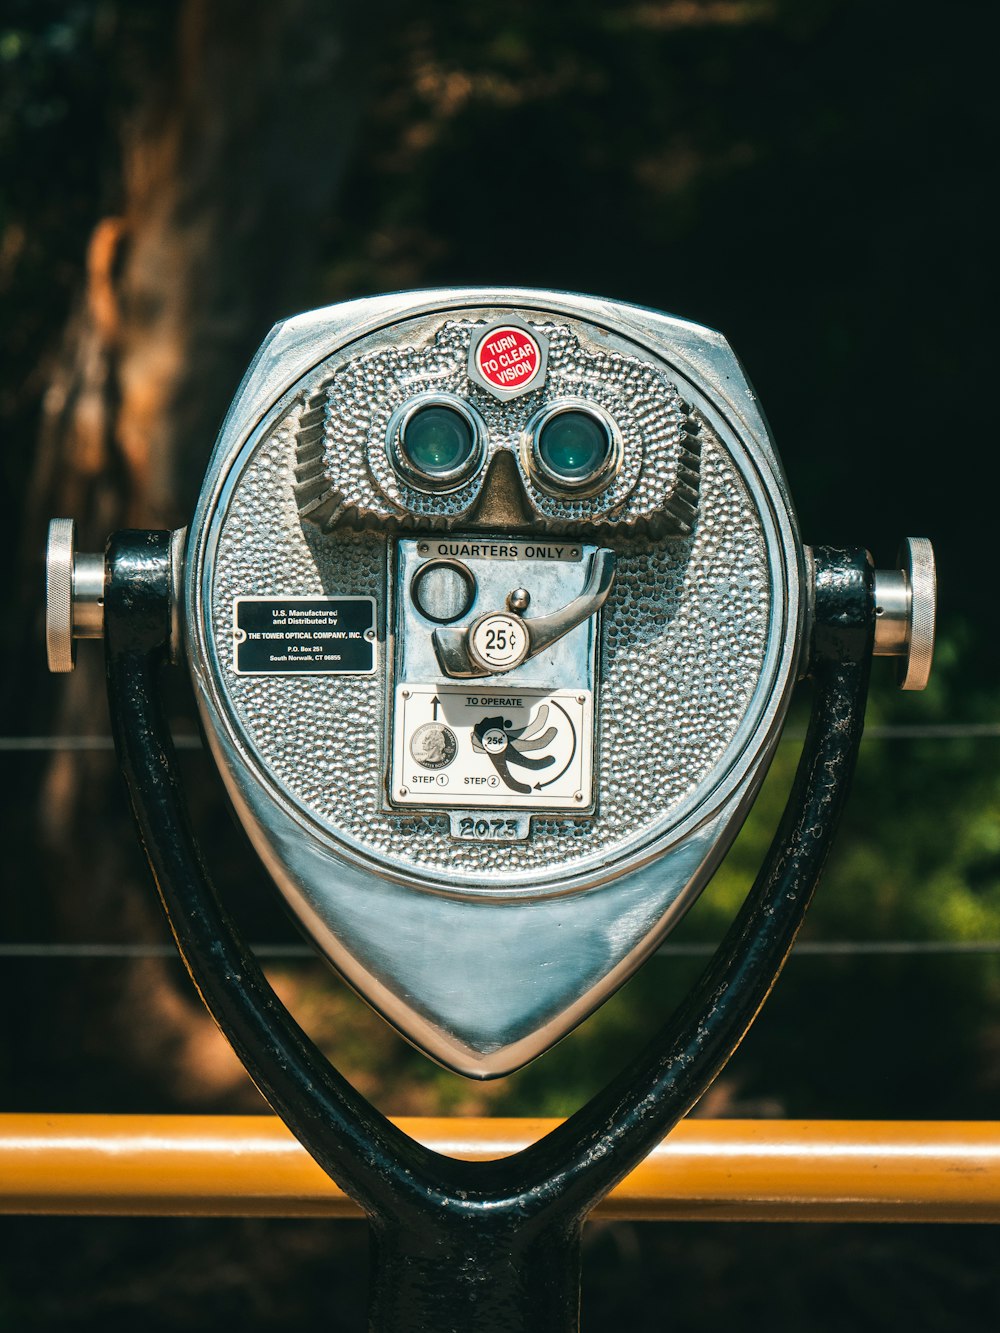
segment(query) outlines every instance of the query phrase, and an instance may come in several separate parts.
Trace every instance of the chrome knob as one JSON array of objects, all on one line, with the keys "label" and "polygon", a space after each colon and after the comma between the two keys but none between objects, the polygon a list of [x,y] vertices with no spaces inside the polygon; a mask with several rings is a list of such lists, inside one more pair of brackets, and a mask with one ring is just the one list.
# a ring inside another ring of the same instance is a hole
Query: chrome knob
[{"label": "chrome knob", "polygon": [[874,591],[876,606],[874,654],[878,656],[898,657],[898,684],[902,690],[923,690],[928,683],[934,651],[936,616],[936,568],[932,544],[927,538],[906,538],[897,558],[900,568],[892,571],[876,570]]},{"label": "chrome knob", "polygon": [[55,673],[69,672],[75,668],[75,640],[79,638],[99,638],[103,635],[104,555],[76,553],[75,522],[71,519],[53,519],[49,525],[46,555],[46,644],[49,670]]}]

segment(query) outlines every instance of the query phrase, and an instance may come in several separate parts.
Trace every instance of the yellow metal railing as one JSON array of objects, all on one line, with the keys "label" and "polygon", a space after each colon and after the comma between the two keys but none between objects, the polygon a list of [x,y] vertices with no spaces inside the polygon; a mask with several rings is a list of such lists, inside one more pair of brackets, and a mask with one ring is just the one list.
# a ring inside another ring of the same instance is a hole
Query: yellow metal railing
[{"label": "yellow metal railing", "polygon": [[[685,1120],[595,1211],[595,1217],[659,1220],[1000,1222],[1000,1122],[982,1122],[735,1120]],[[357,1217],[360,1212],[318,1167],[277,1119],[265,1116],[137,1116],[0,1114],[0,1213]],[[434,1149],[457,1157],[494,1158],[516,1151],[544,1134],[556,1121],[536,1119],[400,1119],[401,1128]]]}]

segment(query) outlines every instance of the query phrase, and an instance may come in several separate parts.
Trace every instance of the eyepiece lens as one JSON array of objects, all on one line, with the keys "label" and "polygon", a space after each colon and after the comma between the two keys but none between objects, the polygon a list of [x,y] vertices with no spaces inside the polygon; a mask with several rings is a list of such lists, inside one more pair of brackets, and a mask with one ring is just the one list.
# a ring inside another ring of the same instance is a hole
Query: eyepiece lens
[{"label": "eyepiece lens", "polygon": [[593,414],[580,410],[568,410],[554,415],[542,424],[537,437],[538,458],[551,475],[570,483],[584,481],[598,475],[607,464],[612,448],[610,434],[603,422]]},{"label": "eyepiece lens", "polygon": [[472,423],[455,409],[442,404],[433,404],[416,410],[406,422],[400,441],[412,468],[430,477],[446,476],[467,466],[474,453],[476,441]]}]

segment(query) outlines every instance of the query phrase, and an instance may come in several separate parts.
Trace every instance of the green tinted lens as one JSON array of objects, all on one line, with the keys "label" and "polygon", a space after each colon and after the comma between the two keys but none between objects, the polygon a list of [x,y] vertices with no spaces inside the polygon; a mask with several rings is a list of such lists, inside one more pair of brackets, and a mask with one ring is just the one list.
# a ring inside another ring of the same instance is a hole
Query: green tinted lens
[{"label": "green tinted lens", "polygon": [[598,475],[606,465],[613,445],[608,430],[597,417],[585,411],[570,410],[556,414],[543,424],[539,432],[537,442],[538,457],[546,469],[557,478],[572,482],[583,481]]},{"label": "green tinted lens", "polygon": [[446,476],[467,466],[475,450],[475,435],[471,424],[459,411],[444,405],[435,404],[420,408],[407,420],[400,442],[413,469],[431,477]]}]

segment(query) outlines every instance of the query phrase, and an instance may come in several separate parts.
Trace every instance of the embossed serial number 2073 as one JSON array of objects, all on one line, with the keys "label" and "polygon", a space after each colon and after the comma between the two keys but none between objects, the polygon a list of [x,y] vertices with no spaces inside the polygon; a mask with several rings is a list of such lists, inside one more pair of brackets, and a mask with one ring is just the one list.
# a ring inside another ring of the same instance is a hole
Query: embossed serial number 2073
[{"label": "embossed serial number 2073", "polygon": [[462,817],[458,822],[459,836],[484,840],[505,840],[517,838],[520,832],[518,821],[510,818],[477,819],[470,817]]}]

